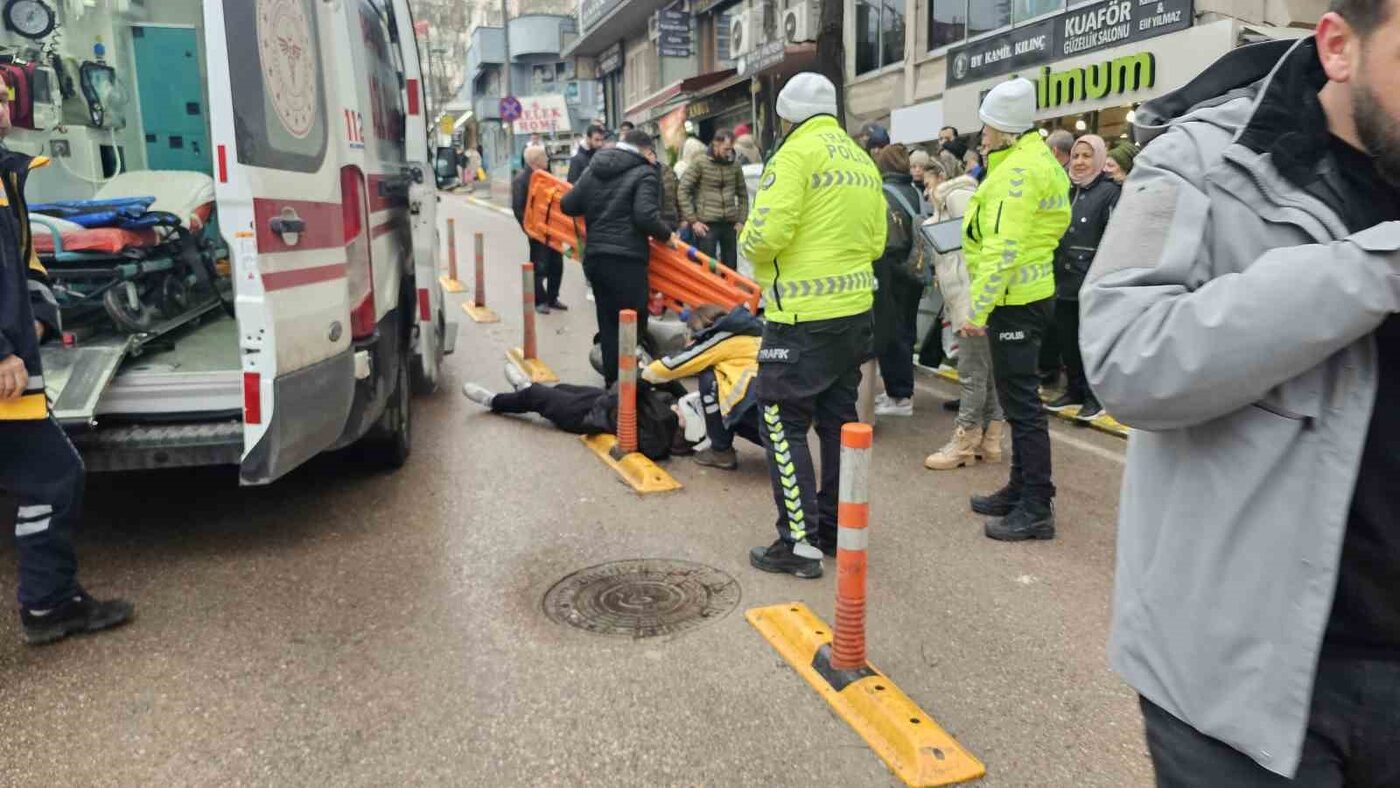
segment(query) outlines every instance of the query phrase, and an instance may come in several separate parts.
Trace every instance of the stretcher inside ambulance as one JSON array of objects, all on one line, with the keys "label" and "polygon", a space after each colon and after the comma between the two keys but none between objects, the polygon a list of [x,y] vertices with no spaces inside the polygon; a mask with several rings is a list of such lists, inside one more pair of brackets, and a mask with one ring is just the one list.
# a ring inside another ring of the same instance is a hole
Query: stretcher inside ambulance
[{"label": "stretcher inside ambulance", "polygon": [[12,90],[9,148],[40,158],[26,189],[34,245],[63,314],[63,334],[44,345],[45,382],[54,416],[70,433],[94,471],[237,463],[244,483],[270,482],[319,452],[357,442],[389,465],[408,457],[410,394],[435,388],[452,337],[437,284],[435,210],[416,43],[407,0],[11,0],[0,7],[0,73]]}]

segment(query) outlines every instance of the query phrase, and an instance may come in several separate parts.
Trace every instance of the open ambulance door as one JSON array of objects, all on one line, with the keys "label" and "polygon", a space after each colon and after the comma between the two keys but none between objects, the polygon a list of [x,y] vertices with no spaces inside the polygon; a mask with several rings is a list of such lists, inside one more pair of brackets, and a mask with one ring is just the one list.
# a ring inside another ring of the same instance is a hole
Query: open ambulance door
[{"label": "open ambulance door", "polygon": [[333,35],[341,5],[320,0],[204,0],[216,186],[220,224],[232,244],[244,401],[244,448],[240,479],[245,485],[270,483],[332,445],[343,432],[355,393],[356,365],[352,349],[347,276],[347,248],[341,193],[339,102],[332,100]]},{"label": "open ambulance door", "polygon": [[405,0],[391,0],[388,4],[392,16],[393,44],[399,48],[403,73],[403,104],[406,114],[405,135],[407,164],[414,172],[409,192],[415,275],[418,330],[414,345],[417,388],[421,391],[434,391],[440,382],[442,362],[456,324],[448,325],[445,318],[444,297],[439,281],[437,213],[438,205],[433,150],[430,145],[423,75],[409,3]]}]

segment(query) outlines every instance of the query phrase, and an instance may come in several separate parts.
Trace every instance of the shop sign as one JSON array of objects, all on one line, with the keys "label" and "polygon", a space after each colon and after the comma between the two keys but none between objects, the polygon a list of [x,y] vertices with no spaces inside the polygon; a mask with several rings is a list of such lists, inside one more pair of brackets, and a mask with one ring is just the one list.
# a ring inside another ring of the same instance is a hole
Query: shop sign
[{"label": "shop sign", "polygon": [[622,49],[622,42],[620,41],[600,52],[596,60],[597,74],[601,76],[617,71],[622,67],[623,60]]},{"label": "shop sign", "polygon": [[579,24],[581,33],[587,31],[600,21],[614,8],[621,4],[622,0],[579,0]]},{"label": "shop sign", "polygon": [[738,90],[727,90],[719,94],[700,98],[688,104],[686,115],[689,119],[698,120],[725,113],[740,108],[747,109],[751,102],[744,85],[740,85]]},{"label": "shop sign", "polygon": [[1143,40],[1189,28],[1194,20],[1193,0],[1105,0],[1098,3],[1064,12],[1035,24],[1021,27],[949,50],[947,83],[950,87],[1027,69],[1060,59]]},{"label": "shop sign", "polygon": [[571,124],[564,94],[541,94],[540,95],[520,97],[521,110],[519,119],[515,121],[514,126],[516,134],[538,133],[542,134],[565,133],[571,131]]},{"label": "shop sign", "polygon": [[681,2],[657,12],[658,44],[659,55],[665,57],[690,57],[692,53],[692,38],[690,20],[690,16]]},{"label": "shop sign", "polygon": [[764,43],[758,48],[739,58],[737,65],[737,71],[740,76],[750,76],[780,63],[784,60],[786,52],[785,42],[781,40],[775,40]]},{"label": "shop sign", "polygon": [[1156,82],[1156,58],[1151,52],[1144,52],[1082,67],[1052,71],[1050,66],[1043,67],[1035,78],[1037,102],[1037,109],[1042,110],[1088,100],[1096,100],[1152,88]]}]

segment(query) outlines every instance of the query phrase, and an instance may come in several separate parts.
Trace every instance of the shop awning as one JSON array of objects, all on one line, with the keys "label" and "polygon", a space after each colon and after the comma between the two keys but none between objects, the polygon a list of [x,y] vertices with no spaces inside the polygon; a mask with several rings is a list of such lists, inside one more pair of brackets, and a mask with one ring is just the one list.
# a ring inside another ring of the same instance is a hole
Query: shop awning
[{"label": "shop awning", "polygon": [[737,77],[734,69],[725,69],[679,80],[654,93],[636,104],[626,109],[625,114],[628,119],[635,123],[647,122],[663,115],[681,104],[718,91],[730,86],[746,78]]}]

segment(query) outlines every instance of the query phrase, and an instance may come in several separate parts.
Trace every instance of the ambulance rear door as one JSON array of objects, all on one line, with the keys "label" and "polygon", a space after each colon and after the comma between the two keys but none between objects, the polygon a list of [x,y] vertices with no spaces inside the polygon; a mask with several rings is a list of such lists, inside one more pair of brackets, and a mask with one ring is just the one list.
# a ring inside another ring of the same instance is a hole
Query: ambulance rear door
[{"label": "ambulance rear door", "polygon": [[219,221],[234,248],[233,261],[243,380],[245,437],[240,479],[247,485],[271,482],[333,444],[342,433],[354,398],[356,367],[351,345],[345,226],[342,213],[340,145],[336,136],[344,123],[336,95],[334,37],[345,4],[320,0],[204,0],[208,39],[211,111]]}]

